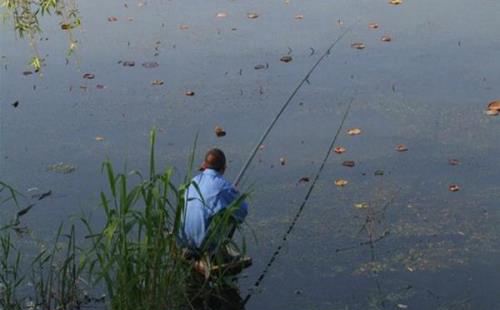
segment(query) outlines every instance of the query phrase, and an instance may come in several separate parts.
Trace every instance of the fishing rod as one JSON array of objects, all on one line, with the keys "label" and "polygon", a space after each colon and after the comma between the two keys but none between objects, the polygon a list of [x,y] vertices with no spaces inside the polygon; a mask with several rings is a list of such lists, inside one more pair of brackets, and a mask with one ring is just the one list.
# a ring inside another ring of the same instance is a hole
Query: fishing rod
[{"label": "fishing rod", "polygon": [[310,83],[309,82],[309,77],[315,70],[325,57],[329,55],[331,51],[342,39],[352,28],[353,24],[347,28],[341,34],[329,47],[310,69],[305,76],[293,91],[289,97],[285,102],[281,108],[256,144],[242,168],[235,179],[234,184],[237,187],[243,176],[247,170],[255,156],[259,148],[267,137],[270,132],[276,123],[288,106],[291,101],[306,82]]},{"label": "fishing rod", "polygon": [[[335,135],[331,141],[324,158],[306,194],[291,223],[286,231],[283,236],[279,244],[266,265],[264,269],[259,276],[253,286],[255,288],[259,287],[261,283],[269,271],[269,270],[276,260],[285,244],[288,239],[288,237],[294,228],[304,209],[321,174],[332,151],[340,133],[349,114],[351,107],[352,103],[354,100],[355,96],[353,96],[350,101]],[[243,301],[244,306],[253,295],[253,293],[251,290],[247,295]]]}]

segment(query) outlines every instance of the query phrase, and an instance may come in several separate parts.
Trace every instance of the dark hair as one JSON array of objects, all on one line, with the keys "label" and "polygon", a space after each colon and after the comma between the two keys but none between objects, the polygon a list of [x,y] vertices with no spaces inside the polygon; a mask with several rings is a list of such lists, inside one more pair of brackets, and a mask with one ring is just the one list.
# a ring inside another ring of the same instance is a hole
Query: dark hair
[{"label": "dark hair", "polygon": [[204,163],[205,168],[207,168],[215,170],[220,172],[224,170],[226,167],[226,159],[225,155],[223,151],[217,148],[213,148],[208,151],[207,152],[205,156]]}]

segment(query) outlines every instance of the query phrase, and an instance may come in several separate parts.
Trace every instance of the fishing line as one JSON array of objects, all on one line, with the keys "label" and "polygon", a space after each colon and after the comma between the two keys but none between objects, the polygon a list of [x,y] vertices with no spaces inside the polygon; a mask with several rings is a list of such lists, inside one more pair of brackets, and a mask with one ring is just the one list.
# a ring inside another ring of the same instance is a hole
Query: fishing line
[{"label": "fishing line", "polygon": [[[351,106],[355,96],[353,96],[350,101],[339,126],[336,133],[331,142],[324,158],[306,194],[291,223],[283,236],[281,241],[262,272],[254,284],[253,288],[258,288],[271,267],[280,253],[285,244],[290,234],[294,228],[306,205],[309,199],[319,177],[322,172],[338,138],[339,135],[343,127],[351,108]],[[244,306],[253,295],[253,291],[250,291],[243,301]]]},{"label": "fishing line", "polygon": [[310,76],[325,57],[329,55],[331,51],[344,36],[352,29],[353,25],[351,25],[344,31],[341,34],[329,47],[323,54],[316,62],[312,67],[294,90],[290,96],[283,105],[263,134],[256,145],[245,163],[235,179],[234,185],[237,186],[246,171],[254,158],[259,148],[262,144],[278,120],[289,104],[301,88],[306,82],[309,83],[309,78]]}]

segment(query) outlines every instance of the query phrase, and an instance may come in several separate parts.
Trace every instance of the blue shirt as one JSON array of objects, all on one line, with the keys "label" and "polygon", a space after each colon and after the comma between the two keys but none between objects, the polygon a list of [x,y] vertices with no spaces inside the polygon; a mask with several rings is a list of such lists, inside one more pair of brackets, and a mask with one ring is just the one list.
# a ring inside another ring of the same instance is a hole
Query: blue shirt
[{"label": "blue shirt", "polygon": [[[206,236],[208,227],[213,216],[230,205],[233,201],[239,197],[239,193],[231,183],[224,179],[220,173],[211,169],[205,169],[202,173],[193,178],[192,182],[197,183],[198,189],[191,183],[186,192],[186,204],[183,219],[183,225],[180,238],[183,245],[193,249],[200,249]],[[248,212],[248,204],[242,203],[240,207],[234,214],[235,218],[242,223]]]}]

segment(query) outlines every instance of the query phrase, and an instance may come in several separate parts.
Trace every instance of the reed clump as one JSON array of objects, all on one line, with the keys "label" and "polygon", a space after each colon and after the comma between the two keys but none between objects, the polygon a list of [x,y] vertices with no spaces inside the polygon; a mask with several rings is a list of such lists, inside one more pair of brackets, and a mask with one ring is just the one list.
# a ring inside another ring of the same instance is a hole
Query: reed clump
[{"label": "reed clump", "polygon": [[[106,220],[104,227],[98,232],[94,231],[89,223],[84,220],[92,241],[91,256],[96,257],[90,263],[90,274],[95,275],[97,283],[103,282],[107,291],[112,309],[175,309],[194,304],[195,300],[212,294],[228,284],[224,276],[212,277],[208,275],[202,277],[193,270],[193,261],[186,259],[183,249],[179,245],[177,237],[182,227],[182,219],[185,203],[185,193],[191,182],[189,174],[181,184],[175,185],[172,180],[173,171],[170,167],[158,173],[155,166],[155,143],[156,137],[154,129],[150,136],[149,176],[145,178],[138,172],[127,173],[115,173],[112,163],[108,161],[103,163],[103,169],[108,179],[109,193],[102,192],[100,197]],[[226,210],[214,219],[211,224],[205,248],[200,252],[210,265],[222,261],[225,248],[228,244],[237,245],[228,237],[234,226],[231,214],[239,207],[246,195],[245,193]],[[129,185],[131,176],[139,177],[139,182],[133,186]],[[190,155],[188,171],[193,169],[194,151]]]}]

